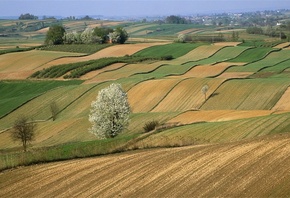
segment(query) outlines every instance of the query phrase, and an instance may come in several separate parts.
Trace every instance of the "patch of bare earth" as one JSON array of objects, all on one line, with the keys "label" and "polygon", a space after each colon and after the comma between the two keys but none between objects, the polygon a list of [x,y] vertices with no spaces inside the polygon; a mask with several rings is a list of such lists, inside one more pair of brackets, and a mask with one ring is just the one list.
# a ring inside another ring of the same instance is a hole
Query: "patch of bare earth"
[{"label": "patch of bare earth", "polygon": [[286,42],[284,43],[278,44],[278,45],[273,48],[276,48],[280,49],[290,47],[290,42]]},{"label": "patch of bare earth", "polygon": [[219,46],[236,46],[240,44],[242,42],[216,42],[218,43],[214,43],[214,45]]},{"label": "patch of bare earth", "polygon": [[270,197],[289,197],[290,193],[289,183],[290,179],[290,151],[290,134],[285,134],[244,141],[222,144],[145,150],[94,158],[76,160],[23,167],[9,171],[1,172],[0,177],[0,197]]}]

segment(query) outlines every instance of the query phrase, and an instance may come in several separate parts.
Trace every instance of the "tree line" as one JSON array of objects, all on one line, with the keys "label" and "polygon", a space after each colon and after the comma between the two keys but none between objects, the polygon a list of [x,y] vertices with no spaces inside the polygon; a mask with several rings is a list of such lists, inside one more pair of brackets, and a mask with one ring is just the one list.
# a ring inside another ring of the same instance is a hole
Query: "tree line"
[{"label": "tree line", "polygon": [[264,35],[272,37],[278,37],[282,39],[290,39],[290,33],[289,35],[290,29],[290,21],[289,21],[285,24],[283,24],[277,27],[269,26],[268,26],[264,28],[256,26],[252,26],[247,28],[247,33],[252,34],[257,34]]},{"label": "tree line", "polygon": [[129,37],[129,36],[125,29],[121,27],[118,27],[115,29],[104,27],[97,27],[93,29],[88,28],[82,32],[66,32],[65,28],[63,26],[59,25],[55,25],[51,27],[50,27],[47,33],[45,41],[45,44],[49,45],[70,44],[90,44],[97,43],[101,44],[106,43],[113,43],[122,44],[126,42]]}]

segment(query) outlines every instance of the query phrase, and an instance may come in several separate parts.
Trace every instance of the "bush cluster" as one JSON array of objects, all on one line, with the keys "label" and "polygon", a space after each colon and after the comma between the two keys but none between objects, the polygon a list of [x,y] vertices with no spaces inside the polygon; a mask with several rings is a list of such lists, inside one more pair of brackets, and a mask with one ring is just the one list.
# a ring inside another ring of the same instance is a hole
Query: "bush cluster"
[{"label": "bush cluster", "polygon": [[143,128],[145,132],[149,132],[155,130],[157,126],[158,127],[160,125],[158,121],[154,120],[153,121],[149,121],[145,123]]}]

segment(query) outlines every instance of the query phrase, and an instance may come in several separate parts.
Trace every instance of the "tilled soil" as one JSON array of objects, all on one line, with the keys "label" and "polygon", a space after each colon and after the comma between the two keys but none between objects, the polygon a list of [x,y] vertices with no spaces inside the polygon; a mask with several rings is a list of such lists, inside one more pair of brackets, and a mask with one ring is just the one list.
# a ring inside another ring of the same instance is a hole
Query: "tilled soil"
[{"label": "tilled soil", "polygon": [[237,142],[175,148],[164,148],[135,151],[99,157],[23,167],[0,173],[0,197],[270,197],[290,197],[289,183],[290,179],[290,134],[284,134]]}]

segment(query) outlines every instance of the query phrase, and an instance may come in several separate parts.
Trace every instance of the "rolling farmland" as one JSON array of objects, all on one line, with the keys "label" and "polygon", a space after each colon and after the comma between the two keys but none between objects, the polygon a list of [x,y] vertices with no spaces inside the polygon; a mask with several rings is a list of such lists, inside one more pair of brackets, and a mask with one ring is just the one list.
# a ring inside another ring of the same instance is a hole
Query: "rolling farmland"
[{"label": "rolling farmland", "polygon": [[[118,196],[131,197],[145,196],[152,197],[250,197],[290,197],[289,183],[290,179],[289,159],[290,121],[290,81],[289,42],[280,43],[274,47],[256,47],[246,42],[234,42],[204,43],[172,43],[173,34],[204,35],[220,32],[210,27],[203,29],[185,24],[181,25],[144,23],[127,23],[126,28],[135,43],[120,45],[112,45],[92,54],[61,52],[52,47],[51,51],[41,50],[33,50],[22,52],[13,52],[0,55],[0,170],[0,197],[73,197],[114,197]],[[127,94],[131,110],[129,126],[116,139],[100,140],[87,130],[92,126],[88,119],[92,102],[96,99],[98,92],[113,83],[120,83]],[[35,140],[30,143],[27,154],[22,152],[21,144],[10,139],[14,121],[21,115],[26,115],[34,120],[37,124]],[[101,22],[91,21],[85,25],[83,21],[64,22],[69,30],[100,26]],[[89,71],[91,63],[101,61],[107,57],[108,63]],[[146,133],[143,125],[155,121],[159,122],[152,131]],[[115,62],[113,57],[141,59],[135,62]],[[52,121],[52,113],[49,106],[54,103],[58,106],[57,118]],[[88,72],[65,78],[65,76],[83,69]],[[38,80],[27,79],[32,73],[38,72],[45,75],[37,75]],[[146,42],[151,39],[167,39],[167,42]],[[117,25],[120,23],[107,21],[106,25]],[[34,34],[44,34],[47,29],[43,29]],[[21,81],[10,80],[6,81],[1,79],[21,79]],[[30,165],[7,170],[19,165]],[[224,29],[223,33],[235,31]],[[54,75],[61,70],[61,75]],[[206,84],[209,89],[202,89]],[[165,59],[172,56],[173,60]],[[51,79],[45,79],[49,74]]]}]

